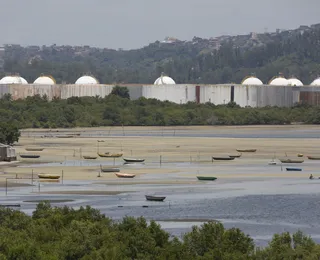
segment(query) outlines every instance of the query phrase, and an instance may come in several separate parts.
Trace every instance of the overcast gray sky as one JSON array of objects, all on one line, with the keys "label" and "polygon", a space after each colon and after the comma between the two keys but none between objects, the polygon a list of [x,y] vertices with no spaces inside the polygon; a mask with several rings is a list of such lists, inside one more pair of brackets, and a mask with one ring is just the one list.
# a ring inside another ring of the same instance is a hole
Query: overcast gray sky
[{"label": "overcast gray sky", "polygon": [[309,25],[320,22],[319,10],[320,0],[159,0],[27,0],[0,0],[0,25],[1,31],[0,44],[11,43],[26,45],[49,45],[53,44],[84,45],[112,48],[122,48],[126,49],[139,48],[157,40],[162,40],[167,36],[172,36],[184,40],[190,40],[195,36],[208,38],[226,34],[234,35],[255,32],[273,31],[277,28],[284,29],[296,28],[300,25]]}]

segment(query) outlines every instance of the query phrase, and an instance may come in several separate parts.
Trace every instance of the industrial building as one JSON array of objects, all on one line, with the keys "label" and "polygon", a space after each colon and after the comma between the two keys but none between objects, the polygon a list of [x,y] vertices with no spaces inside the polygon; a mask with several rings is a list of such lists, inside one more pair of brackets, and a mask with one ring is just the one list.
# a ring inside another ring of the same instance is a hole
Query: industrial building
[{"label": "industrial building", "polygon": [[17,160],[16,153],[14,148],[8,145],[5,145],[0,143],[0,161],[9,161],[7,162],[15,161]]},{"label": "industrial building", "polygon": [[[294,77],[287,79],[281,74],[271,79],[266,85],[261,80],[254,76],[248,76],[239,84],[177,84],[174,79],[162,74],[153,84],[125,84],[120,86],[128,87],[130,96],[134,100],[141,97],[150,98],[154,98],[163,101],[167,100],[175,103],[182,104],[189,102],[205,103],[209,102],[217,105],[231,102],[235,102],[242,107],[248,106],[253,107],[275,106],[288,107],[300,102],[316,105],[320,105],[320,78],[316,79],[309,85],[305,85],[298,79]],[[49,100],[56,98],[66,99],[75,96],[79,97],[88,96],[99,96],[103,97],[110,94],[115,85],[102,84],[95,78],[89,75],[85,75],[76,80],[75,84],[56,84],[54,77],[42,75],[30,84],[23,78],[18,75],[13,76],[6,76],[0,80],[0,97],[6,94],[11,94],[13,99],[23,99],[29,96],[39,95],[41,96],[46,95]]]}]

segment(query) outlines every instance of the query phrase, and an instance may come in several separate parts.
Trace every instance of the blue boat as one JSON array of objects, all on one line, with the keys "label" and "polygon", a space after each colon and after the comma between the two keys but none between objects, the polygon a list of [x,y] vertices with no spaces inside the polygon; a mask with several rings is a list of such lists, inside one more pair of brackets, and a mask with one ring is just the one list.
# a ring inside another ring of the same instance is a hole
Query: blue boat
[{"label": "blue boat", "polygon": [[302,169],[300,168],[286,168],[287,171],[302,171]]}]

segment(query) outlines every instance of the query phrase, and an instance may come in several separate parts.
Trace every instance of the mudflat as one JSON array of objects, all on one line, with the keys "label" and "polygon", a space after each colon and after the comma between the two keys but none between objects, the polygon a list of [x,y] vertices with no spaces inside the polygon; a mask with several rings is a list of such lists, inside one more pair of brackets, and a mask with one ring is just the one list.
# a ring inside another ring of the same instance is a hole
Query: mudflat
[{"label": "mudflat", "polygon": [[[218,162],[212,162],[210,157],[215,156],[238,155],[237,149],[257,149],[256,153],[242,153],[241,159],[237,159],[236,165],[245,165],[249,164],[258,165],[266,165],[273,157],[282,158],[287,156],[297,158],[297,154],[312,155],[319,154],[320,139],[303,138],[295,139],[283,138],[222,138],[200,137],[158,136],[148,136],[134,137],[126,135],[114,137],[112,133],[119,131],[126,133],[131,130],[138,131],[154,130],[162,131],[163,127],[107,127],[94,128],[56,129],[55,130],[33,129],[22,130],[22,135],[16,148],[19,164],[0,164],[0,186],[4,185],[6,178],[13,178],[17,176],[21,178],[32,178],[32,172],[35,179],[38,173],[63,174],[64,180],[79,180],[96,182],[105,181],[117,181],[117,185],[127,184],[112,173],[100,173],[100,164],[121,167],[121,173],[131,173],[137,176],[152,174],[163,175],[162,180],[140,180],[135,183],[163,184],[178,183],[185,184],[191,180],[184,180],[184,172],[189,169],[188,164],[196,163],[208,167],[214,166],[217,178],[226,166],[231,167],[236,161]],[[291,126],[247,126],[241,127],[237,126],[219,127],[212,128],[211,126],[173,127],[166,128],[174,131],[187,130],[193,133],[209,132],[214,129],[231,135],[238,131],[248,131],[256,133],[263,129],[271,132],[275,129],[280,129],[285,132],[295,128],[300,131],[317,130],[317,126]],[[123,158],[100,158],[96,152],[123,153],[123,157],[143,158],[147,167],[123,167]],[[68,134],[86,132],[89,136],[84,137],[76,135],[72,138],[57,138],[53,133],[60,133],[67,130]],[[262,176],[257,173],[237,174],[235,167],[235,175],[230,174],[225,178],[256,177]],[[27,154],[25,153],[40,154],[40,159],[21,159],[18,154]],[[272,173],[266,173],[263,177],[286,177],[285,173],[278,174]],[[29,152],[24,149],[28,147],[41,147],[45,150]],[[166,177],[170,174],[180,174],[181,179],[177,181]],[[97,156],[96,160],[85,160],[82,156]],[[294,172],[290,177],[301,177],[304,173]],[[100,136],[100,134],[110,131],[110,136]],[[37,164],[37,167],[30,167],[30,164]],[[9,185],[19,185],[19,181]],[[47,165],[54,162],[54,166]],[[45,134],[40,136],[39,132]]]}]

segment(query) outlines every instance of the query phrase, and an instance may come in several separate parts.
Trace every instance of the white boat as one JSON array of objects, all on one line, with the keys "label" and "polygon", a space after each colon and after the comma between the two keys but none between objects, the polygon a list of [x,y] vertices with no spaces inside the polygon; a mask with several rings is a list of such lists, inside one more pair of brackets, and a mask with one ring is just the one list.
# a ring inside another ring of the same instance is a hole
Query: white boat
[{"label": "white boat", "polygon": [[270,165],[276,165],[277,164],[276,161],[271,161],[267,164]]}]

